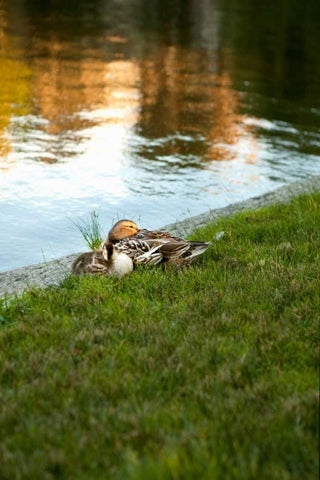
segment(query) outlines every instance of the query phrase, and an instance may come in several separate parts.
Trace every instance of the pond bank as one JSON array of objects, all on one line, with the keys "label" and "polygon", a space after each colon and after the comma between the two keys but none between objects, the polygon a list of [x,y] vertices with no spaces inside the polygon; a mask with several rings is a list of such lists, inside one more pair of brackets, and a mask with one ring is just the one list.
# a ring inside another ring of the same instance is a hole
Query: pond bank
[{"label": "pond bank", "polygon": [[[312,193],[320,190],[320,176],[314,176],[302,181],[297,182],[286,185],[268,193],[239,202],[230,205],[226,207],[213,210],[164,227],[175,235],[186,236],[196,229],[206,225],[208,222],[246,210],[256,210],[277,203],[286,203],[291,199],[302,194]],[[70,268],[73,261],[79,253],[75,253],[52,261],[24,267],[6,272],[0,273],[0,296],[7,294],[21,293],[27,288],[32,286],[45,287],[51,284],[58,284],[66,277],[70,274]]]}]

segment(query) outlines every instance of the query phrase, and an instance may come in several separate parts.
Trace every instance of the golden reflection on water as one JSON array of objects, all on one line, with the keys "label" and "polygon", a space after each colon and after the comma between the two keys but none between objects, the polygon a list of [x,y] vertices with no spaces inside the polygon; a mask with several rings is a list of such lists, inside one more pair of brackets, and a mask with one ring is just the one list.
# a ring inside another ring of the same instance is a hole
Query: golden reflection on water
[{"label": "golden reflection on water", "polygon": [[5,133],[10,129],[10,120],[13,115],[24,115],[29,113],[29,108],[30,88],[31,70],[23,60],[17,58],[20,52],[8,35],[6,35],[4,30],[7,25],[7,21],[4,15],[0,15],[0,107],[0,157],[6,157],[11,149],[10,141]]},{"label": "golden reflection on water", "polygon": [[144,60],[141,65],[141,90],[142,94],[141,111],[139,122],[143,133],[147,136],[159,136],[163,137],[177,131],[199,134],[205,139],[198,152],[200,162],[204,160],[218,161],[237,159],[238,153],[234,146],[245,139],[248,153],[248,162],[253,163],[257,158],[258,143],[252,128],[246,122],[247,116],[239,113],[240,105],[239,93],[233,89],[229,72],[217,65],[217,72],[212,72],[206,56],[203,52],[188,50],[172,46],[160,49],[156,58]]},{"label": "golden reflection on water", "polygon": [[[74,55],[74,44],[55,38],[46,39],[34,37],[27,63],[24,59],[25,52],[14,45],[8,34],[2,28],[0,64],[1,71],[0,104],[0,152],[4,158],[14,162],[11,142],[15,135],[11,127],[11,118],[31,113],[42,120],[37,125],[37,142],[43,133],[42,152],[37,152],[35,158],[49,164],[80,154],[78,148],[72,149],[72,141],[76,145],[80,143],[85,151],[87,142],[91,143],[95,136],[94,127],[103,124],[121,124],[127,131],[136,132],[146,138],[165,138],[177,132],[200,135],[204,140],[193,145],[190,152],[198,157],[199,166],[204,161],[235,160],[238,156],[237,149],[232,147],[245,138],[247,145],[246,162],[255,162],[257,157],[257,140],[245,121],[245,116],[239,113],[239,94],[233,89],[229,71],[220,65],[218,59],[214,65],[204,51],[188,49],[175,46],[160,46],[158,50],[139,59],[130,57],[130,49],[125,38],[116,36],[107,36],[107,40],[113,44],[125,45],[127,57],[107,61],[100,50],[91,48],[89,56]],[[167,155],[179,153],[179,146],[168,145]],[[23,141],[28,142],[28,121]],[[106,144],[113,142],[112,132],[111,137],[105,139]],[[30,151],[34,140],[31,136]]]},{"label": "golden reflection on water", "polygon": [[245,141],[247,145],[248,155],[245,159],[246,163],[254,163],[257,159],[258,144],[257,139],[252,130],[245,122],[247,116],[239,113],[239,93],[232,89],[230,76],[226,71],[217,77],[217,86],[212,89],[213,102],[212,103],[215,122],[209,133],[209,137],[211,141],[211,146],[209,150],[210,157],[214,160],[234,160],[239,154],[238,149],[232,148],[239,143]]},{"label": "golden reflection on water", "polygon": [[[96,124],[100,121],[112,121],[116,123],[120,121],[131,125],[137,121],[137,114],[131,113],[139,106],[134,84],[138,75],[138,67],[134,61],[121,61],[105,62],[94,59],[84,59],[76,61],[52,58],[37,60],[34,65],[34,95],[38,110],[38,114],[50,122],[45,130],[52,134],[56,134],[68,130],[76,131]],[[88,123],[88,117],[80,115],[84,112],[93,112]],[[124,114],[127,109],[129,114]],[[109,111],[109,116],[105,114]]]}]

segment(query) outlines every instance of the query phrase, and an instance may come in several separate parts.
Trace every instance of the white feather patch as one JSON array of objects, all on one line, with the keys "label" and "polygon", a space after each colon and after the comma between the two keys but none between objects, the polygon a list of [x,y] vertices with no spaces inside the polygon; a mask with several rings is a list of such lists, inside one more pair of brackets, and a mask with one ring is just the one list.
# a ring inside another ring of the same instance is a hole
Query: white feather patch
[{"label": "white feather patch", "polygon": [[133,263],[130,257],[123,253],[118,253],[120,254],[116,255],[114,260],[113,261],[113,270],[112,274],[118,277],[121,277],[132,272],[133,270]]}]

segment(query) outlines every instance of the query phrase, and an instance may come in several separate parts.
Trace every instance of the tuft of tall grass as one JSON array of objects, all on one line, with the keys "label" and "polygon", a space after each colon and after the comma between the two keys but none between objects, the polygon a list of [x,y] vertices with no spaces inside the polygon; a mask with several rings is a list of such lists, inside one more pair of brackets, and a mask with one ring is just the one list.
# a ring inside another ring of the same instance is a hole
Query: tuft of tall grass
[{"label": "tuft of tall grass", "polygon": [[74,225],[78,228],[82,235],[85,242],[92,251],[98,249],[102,241],[105,236],[101,227],[98,214],[94,209],[90,214],[89,218],[85,220],[79,220],[78,222],[71,220]]}]

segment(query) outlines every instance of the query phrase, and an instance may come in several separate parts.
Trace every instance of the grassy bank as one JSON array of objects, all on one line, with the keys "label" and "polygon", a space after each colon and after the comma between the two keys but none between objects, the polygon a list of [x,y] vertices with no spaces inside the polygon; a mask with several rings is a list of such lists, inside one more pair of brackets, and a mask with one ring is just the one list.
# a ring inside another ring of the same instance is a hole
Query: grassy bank
[{"label": "grassy bank", "polygon": [[194,266],[181,271],[139,270],[123,280],[111,278],[69,278],[61,286],[42,291],[35,290],[14,301],[4,301],[0,311],[1,407],[0,479],[191,479],[317,479],[318,413],[318,355],[320,216],[320,194],[300,198],[287,205],[239,215],[207,227],[193,236],[200,240],[210,240],[218,230],[226,230],[226,235],[203,255]]}]

